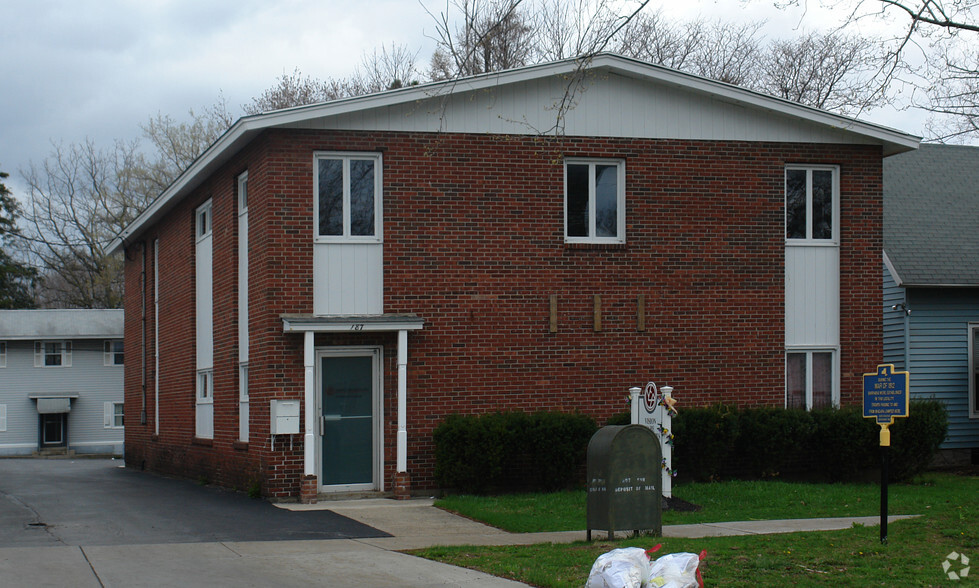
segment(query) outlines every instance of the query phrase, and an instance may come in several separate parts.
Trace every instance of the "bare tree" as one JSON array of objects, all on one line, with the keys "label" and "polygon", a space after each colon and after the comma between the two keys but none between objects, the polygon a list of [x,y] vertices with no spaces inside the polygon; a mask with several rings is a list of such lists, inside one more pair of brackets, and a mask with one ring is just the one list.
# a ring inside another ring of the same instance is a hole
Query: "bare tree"
[{"label": "bare tree", "polygon": [[616,52],[652,63],[680,70],[691,69],[699,53],[703,51],[705,40],[704,21],[698,20],[684,25],[667,19],[658,11],[650,14],[641,14],[628,23],[616,38]]},{"label": "bare tree", "polygon": [[886,84],[876,82],[881,70],[882,56],[873,40],[843,33],[829,34],[811,32],[794,39],[773,41],[768,47],[762,62],[762,71],[756,88],[769,94],[818,108],[846,114],[856,114],[867,108],[881,104],[886,100]]},{"label": "bare tree", "polygon": [[218,101],[213,105],[198,112],[190,109],[188,122],[179,121],[170,116],[159,113],[140,128],[144,137],[149,140],[155,149],[155,157],[150,161],[144,160],[138,171],[147,182],[146,187],[155,195],[163,191],[184,170],[226,131],[234,121],[228,110],[223,96],[219,95]]},{"label": "bare tree", "polygon": [[23,217],[24,227],[21,236],[31,255],[44,268],[40,280],[40,301],[44,306],[90,308],[119,308],[122,302],[122,259],[106,255],[107,244],[148,204],[150,191],[140,171],[143,164],[136,142],[117,142],[111,149],[99,149],[89,140],[81,144],[55,145],[52,154],[38,166],[31,162],[29,169],[21,172],[28,187],[28,200]]},{"label": "bare tree", "polygon": [[531,42],[532,24],[519,9],[522,0],[452,0],[438,16],[432,15],[435,22],[435,37],[437,48],[431,62],[430,78],[440,80],[473,75],[517,67],[526,65],[532,54]]}]

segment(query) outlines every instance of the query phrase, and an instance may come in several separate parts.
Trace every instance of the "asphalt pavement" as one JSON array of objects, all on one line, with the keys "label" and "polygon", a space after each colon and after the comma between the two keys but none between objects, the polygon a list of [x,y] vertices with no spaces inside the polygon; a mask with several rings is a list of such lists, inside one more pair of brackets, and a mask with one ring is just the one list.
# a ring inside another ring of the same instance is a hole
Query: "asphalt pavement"
[{"label": "asphalt pavement", "polygon": [[[177,586],[415,587],[453,586],[469,588],[503,588],[523,585],[478,572],[406,555],[398,551],[437,545],[512,545],[585,540],[585,531],[545,533],[510,533],[436,509],[429,498],[400,501],[379,498],[320,502],[315,505],[273,504],[235,492],[123,468],[121,460],[58,460],[0,459],[0,586],[143,587]],[[699,537],[817,531],[850,528],[853,524],[876,525],[878,517],[729,522],[665,526],[664,537]]]}]

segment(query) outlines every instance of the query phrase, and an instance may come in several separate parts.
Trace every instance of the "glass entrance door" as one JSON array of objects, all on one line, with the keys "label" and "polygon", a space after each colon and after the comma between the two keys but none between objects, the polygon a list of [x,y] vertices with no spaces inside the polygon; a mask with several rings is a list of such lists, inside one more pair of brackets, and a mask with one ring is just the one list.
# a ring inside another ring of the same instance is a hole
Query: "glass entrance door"
[{"label": "glass entrance door", "polygon": [[375,422],[375,410],[379,393],[378,378],[378,351],[372,349],[329,352],[323,352],[319,359],[321,442],[322,486],[327,490],[376,490],[378,448],[377,429]]},{"label": "glass entrance door", "polygon": [[66,442],[65,427],[66,414],[62,413],[56,413],[52,414],[41,414],[41,443],[42,447],[54,447],[65,446]]}]

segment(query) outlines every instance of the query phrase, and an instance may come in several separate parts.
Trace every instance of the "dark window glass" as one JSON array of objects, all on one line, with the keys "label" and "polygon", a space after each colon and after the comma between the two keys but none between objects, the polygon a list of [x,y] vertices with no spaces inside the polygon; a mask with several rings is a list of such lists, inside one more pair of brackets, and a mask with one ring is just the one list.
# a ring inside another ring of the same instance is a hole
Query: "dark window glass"
[{"label": "dark window glass", "polygon": [[329,236],[343,236],[343,161],[338,159],[321,159],[318,161],[319,167],[318,187],[319,195],[319,218],[318,227],[320,235]]},{"label": "dark window glass", "polygon": [[372,236],[376,233],[374,229],[375,221],[375,185],[374,160],[350,160],[350,211],[351,235],[360,236]]},{"label": "dark window glass", "polygon": [[806,239],[806,170],[787,170],[785,191],[786,205],[786,237],[790,239]]},{"label": "dark window glass", "polygon": [[596,165],[596,237],[618,237],[617,222],[618,218],[617,209],[617,166],[607,165]]},{"label": "dark window glass", "polygon": [[589,193],[589,165],[568,164],[567,169],[567,200],[566,205],[567,213],[567,237],[589,237],[589,211],[588,207]]},{"label": "dark window glass", "polygon": [[806,353],[787,353],[786,370],[786,388],[787,408],[794,409],[805,409],[806,385]]},{"label": "dark window glass", "polygon": [[812,172],[813,176],[812,198],[813,222],[812,228],[813,232],[812,239],[832,239],[832,217],[833,205],[832,182],[832,172],[825,170],[817,170]]},{"label": "dark window glass", "polygon": [[812,355],[813,386],[812,401],[812,409],[828,408],[832,406],[832,388],[833,376],[832,353],[822,352],[814,352]]}]

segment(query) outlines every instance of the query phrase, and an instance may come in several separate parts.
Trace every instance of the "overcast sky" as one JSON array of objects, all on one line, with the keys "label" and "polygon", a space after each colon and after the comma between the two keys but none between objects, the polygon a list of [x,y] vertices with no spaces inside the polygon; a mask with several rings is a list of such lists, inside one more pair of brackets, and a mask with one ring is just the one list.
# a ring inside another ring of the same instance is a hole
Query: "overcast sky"
[{"label": "overcast sky", "polygon": [[[190,108],[199,109],[215,103],[222,93],[233,115],[240,115],[240,107],[275,83],[277,77],[296,69],[319,79],[347,77],[365,55],[382,46],[401,43],[418,52],[418,65],[425,67],[435,45],[426,35],[433,33],[433,20],[417,0],[280,0],[273,2],[253,0],[0,0],[3,22],[0,32],[0,170],[12,175],[5,183],[20,197],[24,197],[19,171],[51,154],[52,142],[77,143],[89,138],[108,146],[112,140],[140,138],[139,125],[158,112],[181,119]],[[663,5],[664,12],[676,18],[715,17],[743,20],[768,19],[768,34],[795,28],[803,15],[798,11],[778,11],[769,0],[697,0]],[[920,135],[923,117],[890,112],[870,113],[865,119]],[[829,24],[832,17],[811,6],[803,21],[807,28]],[[435,13],[445,9],[444,0],[425,0],[425,4]]]}]

